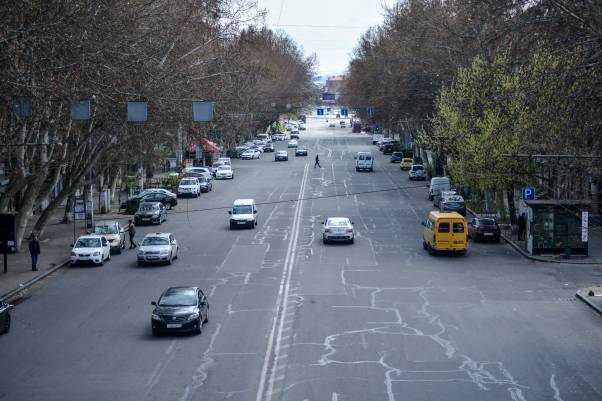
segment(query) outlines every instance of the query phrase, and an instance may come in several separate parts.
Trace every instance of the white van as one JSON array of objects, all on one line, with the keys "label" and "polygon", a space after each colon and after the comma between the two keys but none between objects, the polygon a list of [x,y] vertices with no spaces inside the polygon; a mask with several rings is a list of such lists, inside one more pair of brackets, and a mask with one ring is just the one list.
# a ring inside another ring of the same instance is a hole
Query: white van
[{"label": "white van", "polygon": [[257,224],[257,209],[255,204],[254,199],[239,199],[235,200],[231,210],[227,211],[230,215],[230,229],[233,229],[241,227],[254,228]]},{"label": "white van", "polygon": [[374,161],[371,153],[369,152],[358,152],[356,156],[354,157],[356,161],[356,171],[364,170],[373,171],[373,163]]},{"label": "white van", "polygon": [[432,177],[430,183],[428,199],[433,201],[435,197],[440,195],[441,191],[450,191],[450,182],[449,177]]}]

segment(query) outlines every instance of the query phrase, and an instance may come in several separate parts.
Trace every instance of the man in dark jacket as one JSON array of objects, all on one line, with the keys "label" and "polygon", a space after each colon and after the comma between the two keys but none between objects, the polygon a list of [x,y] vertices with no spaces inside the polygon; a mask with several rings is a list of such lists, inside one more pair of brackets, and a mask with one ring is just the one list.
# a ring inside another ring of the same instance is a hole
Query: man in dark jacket
[{"label": "man in dark jacket", "polygon": [[32,271],[38,271],[37,267],[38,255],[41,253],[40,246],[39,242],[35,233],[32,233],[29,244],[29,251],[31,255],[32,265]]},{"label": "man in dark jacket", "polygon": [[316,154],[314,168],[316,168],[316,166],[320,168],[321,168],[321,166],[319,162],[319,158],[318,154]]},{"label": "man in dark jacket", "polygon": [[128,224],[125,229],[128,233],[129,235],[130,245],[130,249],[136,248],[137,247],[135,241],[134,243],[134,238],[136,233],[135,226],[134,222],[130,219]]}]

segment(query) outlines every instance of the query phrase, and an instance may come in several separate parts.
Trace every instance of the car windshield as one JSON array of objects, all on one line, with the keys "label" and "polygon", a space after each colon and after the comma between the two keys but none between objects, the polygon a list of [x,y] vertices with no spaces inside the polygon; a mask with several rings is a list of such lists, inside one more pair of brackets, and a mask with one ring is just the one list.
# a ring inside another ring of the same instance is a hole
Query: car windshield
[{"label": "car windshield", "polygon": [[187,290],[180,289],[178,290],[171,290],[162,295],[158,303],[159,306],[192,306],[196,305],[196,296],[195,291],[191,289]]},{"label": "car windshield", "polygon": [[180,183],[180,185],[195,185],[195,180],[187,179],[189,180],[182,180]]},{"label": "car windshield", "polygon": [[163,237],[145,237],[141,245],[144,246],[150,246],[165,245],[169,245],[169,241],[167,238]]},{"label": "car windshield", "polygon": [[460,202],[453,201],[443,202],[444,207],[451,208],[458,208],[462,207],[462,203]]},{"label": "car windshield", "polygon": [[140,211],[154,211],[159,210],[159,205],[155,204],[144,203],[140,205],[139,210]]},{"label": "car windshield", "polygon": [[218,168],[224,164],[221,162],[217,162],[212,165],[213,168]]},{"label": "car windshield", "polygon": [[207,183],[207,178],[205,177],[199,177],[198,180],[201,183]]},{"label": "car windshield", "polygon": [[230,166],[224,165],[221,166],[217,169],[220,171],[224,171],[231,170]]},{"label": "car windshield", "polygon": [[412,170],[415,171],[424,170],[423,166],[421,165],[416,165],[412,167]]},{"label": "car windshield", "polygon": [[96,226],[94,232],[96,234],[118,234],[119,232],[116,226],[114,225],[99,225],[101,226]]},{"label": "car windshield", "polygon": [[348,226],[348,221],[343,219],[328,219],[326,226],[337,227],[343,227]]},{"label": "car windshield", "polygon": [[479,221],[481,225],[486,226],[495,226],[496,224],[495,220],[494,219],[490,219],[486,218],[484,219],[480,219]]},{"label": "car windshield", "polygon": [[252,214],[253,212],[252,206],[250,205],[238,205],[233,207],[233,214]]},{"label": "car windshield", "polygon": [[101,246],[101,243],[99,238],[80,238],[76,243],[74,247],[77,248],[97,248]]}]

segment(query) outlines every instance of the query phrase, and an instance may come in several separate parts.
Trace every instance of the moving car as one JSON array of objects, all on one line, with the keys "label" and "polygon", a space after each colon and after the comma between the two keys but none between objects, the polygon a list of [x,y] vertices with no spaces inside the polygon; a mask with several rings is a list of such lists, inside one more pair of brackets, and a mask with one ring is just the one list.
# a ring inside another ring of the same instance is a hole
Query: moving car
[{"label": "moving car", "polygon": [[264,148],[264,152],[268,153],[269,152],[274,152],[275,150],[273,145],[271,142],[267,144],[266,145]]},{"label": "moving car", "polygon": [[390,160],[389,158],[390,163],[399,163],[402,161],[403,157],[403,153],[401,152],[393,152],[390,157]]},{"label": "moving car", "polygon": [[205,167],[185,167],[182,171],[184,174],[198,176],[199,174],[204,175],[210,177],[211,175],[211,170]]},{"label": "moving car", "polygon": [[0,301],[0,334],[5,333],[9,333],[11,325],[11,320],[10,311],[13,307],[13,305],[3,302],[5,301]]},{"label": "moving car", "polygon": [[141,202],[139,207],[134,216],[134,221],[135,225],[150,224],[156,224],[160,225],[164,221],[166,221],[167,215],[167,211],[165,207],[162,203],[158,202]]},{"label": "moving car", "polygon": [[144,196],[151,193],[160,193],[164,194],[173,198],[176,198],[177,196],[176,194],[166,189],[162,188],[149,188],[137,194],[140,196]]},{"label": "moving car", "polygon": [[288,148],[296,148],[298,145],[298,141],[294,139],[293,139],[288,142]]},{"label": "moving car", "polygon": [[293,139],[299,139],[300,137],[299,131],[292,131],[290,135],[290,138]]},{"label": "moving car", "polygon": [[273,139],[276,141],[282,141],[286,140],[286,135],[281,133],[280,133],[273,135]]},{"label": "moving car", "polygon": [[408,176],[409,180],[426,180],[426,170],[425,170],[423,165],[419,164],[415,164],[417,165],[412,165],[412,166],[409,171]]},{"label": "moving car", "polygon": [[179,182],[178,189],[178,196],[181,197],[187,196],[198,197],[201,192],[200,183],[196,177],[188,177],[183,179]]},{"label": "moving car", "polygon": [[95,223],[94,232],[95,235],[101,235],[105,237],[109,243],[111,252],[120,253],[125,247],[125,231],[117,221],[99,221]]},{"label": "moving car", "polygon": [[199,335],[202,331],[202,325],[208,321],[209,304],[207,298],[200,288],[196,287],[170,287],[162,293],[157,302],[150,302],[155,307],[151,316],[151,325],[153,337],[166,332],[191,332]]},{"label": "moving car", "polygon": [[169,233],[150,233],[145,235],[145,236],[139,247],[137,258],[137,263],[140,266],[146,263],[164,263],[171,264],[173,259],[177,259],[179,247],[173,234]]},{"label": "moving car", "polygon": [[429,201],[433,201],[435,196],[440,194],[441,191],[446,191],[450,189],[450,182],[449,177],[432,177],[430,183],[428,197]]},{"label": "moving car", "polygon": [[224,165],[224,163],[217,161],[213,163],[211,167],[211,172],[214,177],[216,177],[216,175],[217,171],[220,166]]},{"label": "moving car", "polygon": [[413,159],[411,158],[402,158],[399,164],[401,170],[410,170],[413,164]]},{"label": "moving car", "polygon": [[322,223],[323,227],[323,243],[326,244],[332,241],[344,241],[353,244],[354,242],[354,235],[353,222],[351,222],[349,218],[345,217],[329,217]]},{"label": "moving car", "polygon": [[340,128],[346,128],[346,122],[344,121],[340,121]]},{"label": "moving car", "polygon": [[224,164],[229,165],[231,165],[231,158],[229,157],[219,157],[217,161]]},{"label": "moving car", "polygon": [[228,212],[230,215],[230,220],[229,224],[231,229],[243,227],[254,228],[257,224],[257,209],[255,204],[254,199],[238,199],[234,201],[231,211],[230,209]]},{"label": "moving car", "polygon": [[200,177],[196,179],[199,181],[199,184],[201,192],[207,192],[212,191],[212,184],[211,179],[210,179],[206,177]]},{"label": "moving car", "polygon": [[374,164],[373,163],[374,161],[371,153],[369,152],[358,152],[356,156],[354,157],[356,161],[356,171],[366,170],[372,172]]},{"label": "moving car", "polygon": [[275,157],[274,160],[277,161],[288,161],[288,155],[287,151],[282,151],[282,150],[275,153]]},{"label": "moving car", "polygon": [[501,232],[500,228],[495,219],[491,218],[473,218],[468,224],[468,236],[473,239],[474,242],[490,240],[494,242],[499,243],[500,242]]},{"label": "moving car", "polygon": [[301,122],[300,124],[299,122],[299,130],[306,130],[306,128],[305,123]]},{"label": "moving car", "polygon": [[304,146],[300,146],[296,148],[295,152],[295,156],[306,156],[308,155],[308,151],[306,147]]},{"label": "moving car", "polygon": [[463,216],[455,212],[445,212],[431,211],[426,220],[421,223],[424,227],[423,232],[423,248],[429,252],[429,254],[434,254],[441,251],[449,251],[463,255],[467,252],[467,226]]},{"label": "moving car", "polygon": [[85,235],[78,238],[72,249],[70,259],[71,267],[78,264],[91,263],[102,266],[104,262],[110,260],[110,245],[105,236],[99,235]]},{"label": "moving car", "polygon": [[243,160],[259,159],[261,155],[260,151],[257,149],[248,149],[241,154],[240,158]]},{"label": "moving car", "polygon": [[216,179],[233,179],[234,175],[231,166],[227,165],[221,165],[217,170],[216,175]]}]

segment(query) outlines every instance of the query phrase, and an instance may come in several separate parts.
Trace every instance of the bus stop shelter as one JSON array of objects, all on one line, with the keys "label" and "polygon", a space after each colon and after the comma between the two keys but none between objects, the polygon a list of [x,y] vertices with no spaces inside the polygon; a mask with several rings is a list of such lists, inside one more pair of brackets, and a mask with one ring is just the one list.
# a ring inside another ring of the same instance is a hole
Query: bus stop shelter
[{"label": "bus stop shelter", "polygon": [[588,255],[588,229],[590,201],[580,200],[543,200],[529,200],[525,201],[528,209],[527,250],[531,255]]}]

